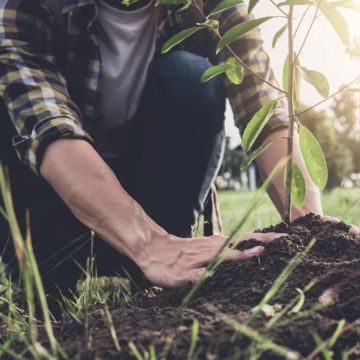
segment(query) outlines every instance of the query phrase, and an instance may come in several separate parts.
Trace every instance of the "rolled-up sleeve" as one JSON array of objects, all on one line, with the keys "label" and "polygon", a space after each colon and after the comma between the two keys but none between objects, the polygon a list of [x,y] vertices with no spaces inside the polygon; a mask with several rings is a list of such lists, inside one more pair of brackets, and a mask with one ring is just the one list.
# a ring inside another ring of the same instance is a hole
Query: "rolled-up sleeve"
[{"label": "rolled-up sleeve", "polygon": [[11,119],[17,131],[17,135],[13,139],[13,144],[20,160],[38,174],[42,156],[47,145],[59,138],[79,138],[92,142],[91,138],[82,127],[80,111],[74,102],[69,97],[66,82],[58,68],[56,59],[51,50],[53,39],[54,22],[51,13],[43,4],[42,0],[9,0],[0,2],[0,94],[9,113]]},{"label": "rolled-up sleeve", "polygon": [[[234,115],[235,123],[242,135],[247,124],[254,114],[257,111],[269,101],[281,98],[282,93],[268,85],[252,73],[245,69],[243,82],[239,85],[234,85],[224,76],[226,90]],[[252,71],[258,74],[269,82],[278,86],[273,73],[269,57],[263,47],[263,42],[260,29],[256,28],[247,33],[235,41],[231,43],[231,47],[244,63],[250,67]],[[219,31],[223,34],[233,26],[254,18],[247,13],[247,6],[241,4],[224,12],[219,18],[221,26]],[[278,103],[276,110],[262,131],[263,136],[276,129],[288,126],[287,102],[282,98]],[[223,62],[233,55],[226,49],[219,53],[216,62]]]}]

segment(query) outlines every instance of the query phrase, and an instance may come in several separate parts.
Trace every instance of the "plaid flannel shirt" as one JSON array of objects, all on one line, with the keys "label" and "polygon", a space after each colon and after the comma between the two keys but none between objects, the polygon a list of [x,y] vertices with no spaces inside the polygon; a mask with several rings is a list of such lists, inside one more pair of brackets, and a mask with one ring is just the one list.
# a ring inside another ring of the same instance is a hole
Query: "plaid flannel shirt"
[{"label": "plaid flannel shirt", "polygon": [[[98,119],[98,100],[101,93],[101,63],[97,32],[96,13],[96,0],[63,0],[63,25],[60,29],[55,16],[46,5],[46,0],[0,0],[0,94],[18,134],[12,140],[20,160],[38,174],[43,152],[48,144],[59,138],[78,138],[93,142],[91,134],[95,123]],[[264,83],[252,74],[246,71],[243,83],[237,87],[224,78],[227,94],[233,110],[236,124],[242,132],[251,116],[268,101],[279,97],[279,93]],[[275,83],[268,56],[263,50],[260,30],[253,30],[232,44],[233,48],[252,69],[264,78]],[[176,8],[162,6],[158,30],[158,56],[162,44],[172,35],[182,29],[202,20],[200,14],[192,8],[183,12],[176,12]],[[230,55],[224,51],[217,57],[214,52],[216,41],[209,30],[202,30],[179,47],[208,57],[216,64],[227,59]],[[241,4],[222,13],[219,17],[222,33],[234,25],[249,19],[246,6]],[[284,104],[279,104],[275,114],[266,126],[264,132],[288,125]],[[205,0],[203,8],[206,14],[213,7],[217,1]]]}]

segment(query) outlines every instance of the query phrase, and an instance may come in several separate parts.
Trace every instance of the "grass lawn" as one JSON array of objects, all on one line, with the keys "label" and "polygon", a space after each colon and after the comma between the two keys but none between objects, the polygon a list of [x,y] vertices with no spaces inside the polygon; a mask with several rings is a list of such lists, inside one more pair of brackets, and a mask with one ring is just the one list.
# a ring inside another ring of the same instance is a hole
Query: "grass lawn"
[{"label": "grass lawn", "polygon": [[[326,192],[322,196],[325,214],[340,218],[345,222],[360,225],[360,188],[348,189],[337,188],[330,192]],[[227,191],[219,192],[219,199],[221,212],[225,234],[229,234],[231,230],[237,223],[241,215],[253,198],[255,192]],[[261,204],[252,214],[250,219],[246,223],[243,230],[245,232],[260,228],[280,222],[280,218],[269,197],[265,195]]]}]

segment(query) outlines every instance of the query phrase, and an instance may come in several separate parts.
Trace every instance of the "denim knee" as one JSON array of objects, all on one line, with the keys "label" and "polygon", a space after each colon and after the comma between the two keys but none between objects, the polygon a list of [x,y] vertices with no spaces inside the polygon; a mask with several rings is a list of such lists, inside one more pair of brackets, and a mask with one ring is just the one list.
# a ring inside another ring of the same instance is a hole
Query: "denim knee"
[{"label": "denim knee", "polygon": [[191,121],[193,126],[206,126],[206,128],[218,131],[222,129],[224,122],[225,100],[224,89],[222,81],[220,77],[216,77],[207,82],[203,83],[200,80],[203,73],[212,66],[210,61],[202,57],[186,51],[174,51],[161,57],[154,63],[149,76],[149,82],[152,86],[153,95],[157,97],[155,101],[164,104],[175,113],[182,115],[183,121]]}]

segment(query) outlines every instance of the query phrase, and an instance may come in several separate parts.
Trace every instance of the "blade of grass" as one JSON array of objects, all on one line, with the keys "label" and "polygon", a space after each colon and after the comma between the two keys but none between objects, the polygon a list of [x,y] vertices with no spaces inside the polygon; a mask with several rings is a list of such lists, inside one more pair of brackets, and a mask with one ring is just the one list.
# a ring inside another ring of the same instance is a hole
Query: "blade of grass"
[{"label": "blade of grass", "polygon": [[145,360],[144,358],[139,351],[135,344],[131,341],[129,341],[128,345],[132,353],[136,359],[137,360]]},{"label": "blade of grass", "polygon": [[311,360],[315,358],[318,354],[320,352],[321,352],[326,360],[328,359],[332,360],[333,358],[331,348],[334,346],[338,339],[341,334],[345,331],[351,329],[351,324],[346,330],[346,323],[345,319],[341,319],[338,323],[338,324],[333,334],[328,340],[324,341],[321,339],[319,335],[315,332],[312,334],[317,345],[317,348],[311,353],[307,356],[306,360]]},{"label": "blade of grass", "polygon": [[160,360],[167,360],[170,352],[173,341],[173,338],[171,337],[167,337],[165,340],[165,345],[163,350],[160,356]]},{"label": "blade of grass", "polygon": [[117,336],[115,328],[111,314],[107,305],[105,305],[102,311],[104,319],[108,329],[114,345],[117,351],[119,352],[122,350],[121,349]]},{"label": "blade of grass", "polygon": [[42,282],[40,273],[37,264],[33,250],[31,238],[29,213],[27,212],[26,218],[27,230],[25,244],[27,251],[29,262],[30,267],[32,271],[37,292],[39,299],[44,320],[44,325],[50,344],[52,350],[54,354],[57,354],[59,350],[65,358],[65,354],[60,349],[60,347],[54,335],[53,330],[51,323],[50,317],[50,313],[47,302],[44,288]]},{"label": "blade of grass", "polygon": [[277,324],[278,327],[285,327],[297,320],[302,318],[307,317],[319,311],[324,309],[330,305],[325,305],[320,303],[316,303],[318,304],[315,304],[309,309],[299,313],[282,321]]},{"label": "blade of grass", "polygon": [[197,344],[199,335],[199,323],[198,319],[194,319],[193,321],[191,337],[191,343],[187,357],[188,360],[192,360],[193,359]]},{"label": "blade of grass", "polygon": [[215,314],[221,320],[225,323],[233,328],[237,332],[247,337],[255,342],[261,349],[273,351],[276,354],[290,360],[295,360],[301,357],[295,352],[285,347],[279,345],[273,342],[261,334],[256,330],[252,328],[247,325],[239,323],[239,322],[223,313],[216,311]]},{"label": "blade of grass", "polygon": [[44,326],[47,333],[51,348],[54,354],[59,354],[66,359],[66,356],[58,344],[54,336],[45,294],[42,284],[41,278],[32,248],[28,214],[26,218],[26,236],[24,240],[19,225],[17,221],[12,198],[10,184],[8,179],[1,164],[0,165],[0,192],[2,196],[15,249],[16,256],[18,260],[19,267],[25,291],[26,301],[28,306],[29,318],[29,330],[32,346],[32,350],[37,357],[42,358],[55,359],[38,341],[38,335],[37,326],[35,318],[35,294],[39,297],[41,307],[44,319]]},{"label": "blade of grass", "polygon": [[255,319],[262,310],[265,305],[278,293],[280,289],[301,261],[311,249],[314,245],[316,243],[316,239],[312,239],[304,251],[294,256],[277,278],[272,286],[267,292],[261,301],[259,305],[256,306],[256,310],[253,312],[251,316],[247,322],[248,325]]},{"label": "blade of grass", "polygon": [[334,333],[328,343],[328,345],[331,349],[334,346],[342,332],[344,328],[346,323],[345,319],[341,319],[338,323],[338,325]]}]

